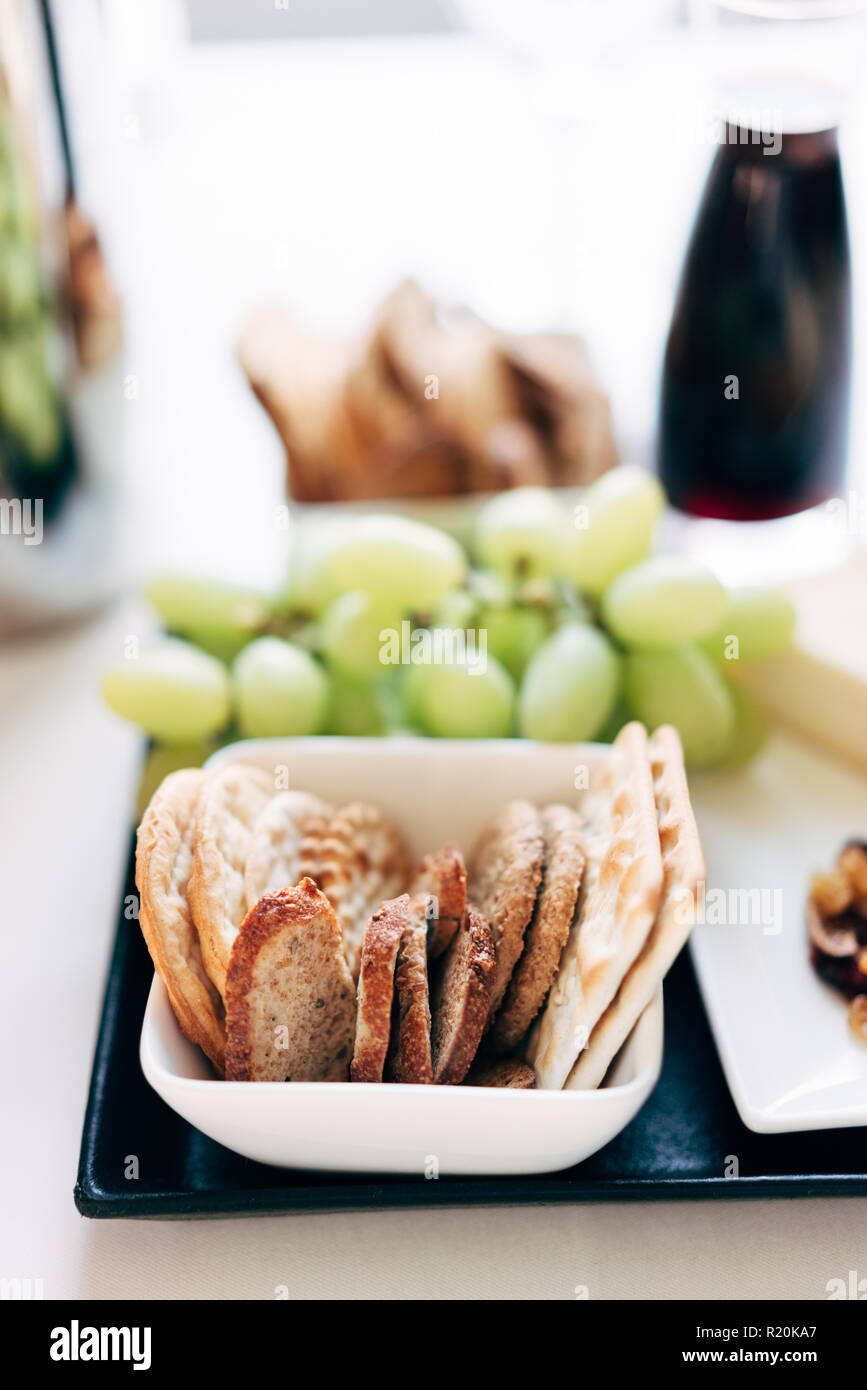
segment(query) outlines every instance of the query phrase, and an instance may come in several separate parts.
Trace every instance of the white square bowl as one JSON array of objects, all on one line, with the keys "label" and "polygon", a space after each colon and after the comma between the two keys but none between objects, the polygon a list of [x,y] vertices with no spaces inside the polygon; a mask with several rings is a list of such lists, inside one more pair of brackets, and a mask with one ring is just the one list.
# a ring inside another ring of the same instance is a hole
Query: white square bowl
[{"label": "white square bowl", "polygon": [[[663,1057],[662,989],[632,1031],[602,1089],[594,1091],[515,1091],[491,1088],[295,1083],[287,1085],[216,1081],[203,1055],[180,1032],[161,982],[155,977],[144,1018],[140,1054],[145,1077],[167,1104],[208,1136],[248,1158],[278,1166],[335,1171],[417,1174],[526,1174],[560,1170],[583,1160],[614,1138],[638,1112],[657,1081]],[[223,749],[209,761],[212,768],[235,760],[288,770],[288,783],[340,803],[360,798],[372,802],[394,819],[417,857],[452,838],[468,851],[485,821],[507,800],[521,796],[535,802],[576,801],[576,769],[587,768],[591,783],[608,754],[601,745],[545,745],[516,740],[458,741],[399,738],[381,740],[326,738],[245,741]]]}]

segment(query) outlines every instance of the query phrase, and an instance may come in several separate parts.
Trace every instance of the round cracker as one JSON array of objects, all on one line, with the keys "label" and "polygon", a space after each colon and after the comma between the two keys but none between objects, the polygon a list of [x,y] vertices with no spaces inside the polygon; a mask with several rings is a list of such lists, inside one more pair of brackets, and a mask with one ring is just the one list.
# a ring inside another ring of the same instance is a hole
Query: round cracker
[{"label": "round cracker", "polygon": [[435,959],[446,950],[463,919],[466,908],[466,870],[462,854],[457,844],[449,843],[422,860],[409,885],[409,891],[413,896],[430,895],[436,899],[436,909],[429,917],[429,937],[428,948],[431,959]]},{"label": "round cracker", "polygon": [[431,1049],[435,1084],[461,1084],[475,1057],[487,1021],[496,967],[493,933],[487,919],[468,902],[464,921],[438,964],[437,976],[432,996]]},{"label": "round cracker", "polygon": [[246,906],[250,911],[264,894],[295,885],[305,876],[316,878],[319,845],[335,809],[322,799],[303,791],[287,790],[276,794],[268,801],[254,824],[244,871]]},{"label": "round cracker", "polygon": [[577,812],[565,805],[549,805],[541,813],[545,849],[541,883],[532,920],[525,934],[523,951],[512,975],[501,1006],[491,1025],[489,1041],[493,1050],[510,1053],[525,1034],[542,1006],[556,975],[575,913],[585,860],[581,836],[582,821]]},{"label": "round cracker", "polygon": [[224,999],[227,970],[232,946],[244,918],[246,906],[244,872],[254,823],[273,793],[273,778],[262,769],[240,764],[229,764],[211,775],[202,789],[195,821],[193,867],[188,890],[188,898],[194,923],[198,932],[205,969]]},{"label": "round cracker", "polygon": [[519,800],[508,803],[482,833],[474,849],[469,871],[468,894],[490,923],[496,951],[496,966],[491,1003],[492,1015],[498,1009],[522,949],[526,929],[531,919],[542,872],[544,841],[540,813],[529,802]]},{"label": "round cracker", "polygon": [[221,997],[206,973],[200,945],[186,897],[192,866],[196,806],[206,777],[199,769],[184,769],[167,776],[154,793],[138,828],[136,848],[136,882],[140,899],[139,922],[156,971],[163,982],[182,1031],[191,1042],[201,1047],[221,1076],[225,1066],[225,1020]]},{"label": "round cracker", "polygon": [[464,1084],[477,1087],[523,1089],[536,1089],[536,1077],[533,1068],[518,1058],[511,1057],[495,1060],[491,1060],[474,1064]]}]

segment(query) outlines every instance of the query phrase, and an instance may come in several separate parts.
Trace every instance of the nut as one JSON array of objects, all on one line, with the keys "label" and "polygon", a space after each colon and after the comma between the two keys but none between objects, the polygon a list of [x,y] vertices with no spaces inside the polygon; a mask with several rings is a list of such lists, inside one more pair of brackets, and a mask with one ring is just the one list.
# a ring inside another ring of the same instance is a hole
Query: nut
[{"label": "nut", "polygon": [[848,879],[851,885],[854,896],[860,899],[867,898],[867,846],[859,842],[849,842],[838,857],[838,868]]},{"label": "nut", "polygon": [[850,1003],[848,1015],[849,1026],[856,1039],[863,1044],[867,1046],[867,995],[862,994],[856,996]]},{"label": "nut", "polygon": [[829,873],[813,873],[811,880],[811,898],[822,917],[835,917],[844,912],[853,902],[855,895],[851,881],[846,873],[838,869]]}]

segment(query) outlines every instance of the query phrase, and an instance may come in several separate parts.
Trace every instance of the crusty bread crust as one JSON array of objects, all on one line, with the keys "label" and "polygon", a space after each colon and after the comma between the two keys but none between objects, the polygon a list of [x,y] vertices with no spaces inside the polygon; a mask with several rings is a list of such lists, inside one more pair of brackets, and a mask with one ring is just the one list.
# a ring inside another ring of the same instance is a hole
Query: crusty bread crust
[{"label": "crusty bread crust", "polygon": [[295,887],[266,894],[247,915],[233,944],[226,983],[227,1044],[226,1053],[226,1079],[236,1081],[343,1081],[347,1080],[355,1017],[355,987],[343,956],[340,928],[331,905],[309,877]]},{"label": "crusty bread crust", "polygon": [[167,776],[153,795],[138,829],[136,851],[136,882],[140,899],[139,922],[156,971],[165,985],[173,1009],[185,1037],[202,1048],[221,1076],[225,1067],[225,1017],[222,1001],[205,970],[198,936],[187,904],[187,891],[192,864],[195,810],[206,775],[198,769],[185,769]]},{"label": "crusty bread crust", "polygon": [[584,856],[581,839],[581,817],[566,805],[550,805],[541,812],[545,848],[542,879],[532,919],[525,935],[523,950],[509,982],[503,1002],[492,1023],[487,1043],[495,1052],[510,1053],[523,1037],[542,1006],[554,980],[573,920],[584,866]]},{"label": "crusty bread crust", "polygon": [[273,792],[273,779],[261,768],[232,763],[212,774],[205,783],[198,803],[194,837],[194,859],[187,897],[200,941],[205,970],[224,998],[230,953],[246,910],[244,872],[253,824]]},{"label": "crusty bread crust", "polygon": [[355,1044],[350,1073],[353,1083],[381,1082],[390,1040],[396,964],[402,938],[412,919],[410,896],[405,894],[399,898],[383,903],[366,923],[362,942],[359,971]]},{"label": "crusty bread crust", "polygon": [[474,1064],[469,1073],[464,1084],[479,1087],[530,1089],[536,1089],[536,1076],[532,1067],[517,1058],[504,1058]]},{"label": "crusty bread crust", "polygon": [[435,1084],[457,1085],[463,1081],[476,1054],[488,1017],[496,967],[496,958],[492,929],[487,919],[469,902],[464,921],[439,964],[432,999],[431,1049]]},{"label": "crusty bread crust", "polygon": [[467,891],[480,912],[490,923],[496,950],[496,968],[490,1005],[492,1016],[499,1007],[522,949],[526,929],[531,919],[542,872],[544,845],[541,818],[536,808],[526,801],[509,802],[480,835],[471,858]]},{"label": "crusty bread crust", "polygon": [[429,919],[428,953],[431,959],[436,959],[445,951],[463,919],[466,910],[467,872],[461,851],[456,844],[448,843],[422,861],[410,882],[409,891],[413,896],[430,895],[436,898],[436,911]]},{"label": "crusty bread crust", "polygon": [[392,1014],[391,1037],[385,1073],[389,1080],[406,1084],[431,1084],[433,1080],[430,1037],[431,1029],[427,958],[427,900],[421,896],[411,900],[410,921],[404,932],[399,949],[394,979],[396,999]]}]

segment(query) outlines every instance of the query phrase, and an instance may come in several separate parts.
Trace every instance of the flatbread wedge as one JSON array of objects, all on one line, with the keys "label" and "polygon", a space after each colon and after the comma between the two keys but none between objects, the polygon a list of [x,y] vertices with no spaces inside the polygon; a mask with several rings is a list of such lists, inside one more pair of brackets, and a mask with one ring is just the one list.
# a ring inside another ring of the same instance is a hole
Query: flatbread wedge
[{"label": "flatbread wedge", "polygon": [[573,920],[584,866],[581,817],[570,806],[550,805],[541,812],[545,848],[542,878],[531,922],[526,932],[522,952],[508,985],[502,1004],[493,1021],[486,1044],[494,1051],[506,1054],[511,1053],[526,1033],[542,1006],[554,980]]},{"label": "flatbread wedge", "polygon": [[573,1067],[566,1083],[566,1089],[592,1089],[601,1083],[611,1063],[686,942],[695,920],[697,894],[706,872],[699,835],[691,805],[680,740],[675,728],[661,725],[648,740],[663,867],[663,895],[660,909],[642,950],[624,978],[615,997],[596,1026],[589,1043]]},{"label": "flatbread wedge", "polygon": [[395,990],[395,974],[400,946],[405,932],[412,922],[411,899],[407,893],[399,898],[383,903],[367,922],[363,935],[358,980],[357,1013],[354,1050],[351,1065],[351,1081],[359,1083],[382,1082],[391,1034],[393,1001]]},{"label": "flatbread wedge", "polygon": [[412,896],[429,895],[436,899],[435,910],[428,914],[429,929],[428,950],[431,959],[436,959],[445,951],[463,919],[466,908],[466,892],[467,873],[462,854],[457,844],[449,843],[424,858],[410,881],[409,890]]},{"label": "flatbread wedge", "polygon": [[198,803],[194,836],[194,858],[188,893],[189,904],[200,941],[205,969],[224,999],[230,953],[246,911],[244,873],[253,824],[274,791],[273,778],[261,769],[240,764],[229,764],[211,775],[204,786]]},{"label": "flatbread wedge", "polygon": [[310,878],[303,879],[296,887],[266,894],[247,915],[233,945],[226,980],[227,1045],[225,1078],[230,1081],[307,1082],[340,1082],[348,1079],[355,1015],[355,988],[344,959],[339,925],[331,905]]},{"label": "flatbread wedge", "polygon": [[153,795],[138,829],[136,851],[136,882],[140,899],[139,922],[156,970],[166,988],[173,1009],[185,1037],[202,1048],[220,1076],[225,1070],[225,1017],[221,997],[205,971],[200,945],[186,898],[192,864],[196,805],[206,778],[199,769],[185,769],[167,776]]},{"label": "flatbread wedge", "polygon": [[467,891],[478,910],[490,923],[496,951],[496,963],[490,1006],[491,1017],[495,1014],[502,1000],[523,946],[525,932],[532,916],[542,871],[544,844],[541,818],[536,808],[526,801],[514,801],[507,804],[482,832],[475,846],[469,868]]},{"label": "flatbread wedge", "polygon": [[586,863],[577,916],[562,956],[559,972],[528,1054],[542,1089],[562,1089],[577,1059],[644,944],[655,919],[662,893],[662,862],[645,727],[635,722],[625,725],[614,742],[602,771],[584,804]]},{"label": "flatbread wedge", "polygon": [[428,918],[427,912],[428,902],[424,897],[411,898],[409,924],[405,928],[399,949],[394,979],[395,998],[392,1013],[391,1037],[386,1065],[386,1079],[406,1084],[431,1084],[433,1080],[431,1052],[431,1024],[427,956]]}]

